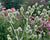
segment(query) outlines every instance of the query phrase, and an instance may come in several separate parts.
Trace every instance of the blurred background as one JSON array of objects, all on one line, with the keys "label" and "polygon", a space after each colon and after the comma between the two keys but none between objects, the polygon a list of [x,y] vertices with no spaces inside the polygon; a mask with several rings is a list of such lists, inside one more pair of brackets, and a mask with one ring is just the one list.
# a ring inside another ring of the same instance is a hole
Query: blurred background
[{"label": "blurred background", "polygon": [[23,7],[34,4],[36,2],[40,3],[46,5],[44,6],[49,5],[50,7],[50,0],[0,0],[0,8],[5,7],[8,9],[13,8],[11,7],[17,8],[15,9],[22,7],[20,6],[25,6]]}]

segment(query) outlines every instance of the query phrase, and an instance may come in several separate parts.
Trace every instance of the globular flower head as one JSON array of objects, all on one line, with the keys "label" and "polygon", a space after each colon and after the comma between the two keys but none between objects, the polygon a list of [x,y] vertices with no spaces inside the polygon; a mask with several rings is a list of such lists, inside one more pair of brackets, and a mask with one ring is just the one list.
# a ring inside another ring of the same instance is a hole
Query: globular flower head
[{"label": "globular flower head", "polygon": [[30,22],[33,21],[31,17],[29,20]]},{"label": "globular flower head", "polygon": [[30,33],[31,35],[32,31],[31,29],[27,31],[29,32],[27,33]]},{"label": "globular flower head", "polygon": [[17,13],[15,14],[20,15],[20,12],[18,11],[15,12]]},{"label": "globular flower head", "polygon": [[44,8],[42,12],[45,14],[47,14],[47,10],[45,9]]},{"label": "globular flower head", "polygon": [[30,13],[31,9],[31,6],[28,6],[28,10]]},{"label": "globular flower head", "polygon": [[37,25],[34,26],[37,27]]},{"label": "globular flower head", "polygon": [[37,4],[39,3],[35,3],[35,6],[39,5]]},{"label": "globular flower head", "polygon": [[42,11],[38,11],[38,14],[42,13],[40,12]]},{"label": "globular flower head", "polygon": [[8,33],[7,38],[8,40],[12,40],[9,34]]},{"label": "globular flower head", "polygon": [[6,11],[2,10],[2,13],[5,14],[5,12]]},{"label": "globular flower head", "polygon": [[50,27],[50,22],[48,22],[48,26]]},{"label": "globular flower head", "polygon": [[29,30],[31,28],[30,25],[27,25],[26,30]]},{"label": "globular flower head", "polygon": [[50,31],[47,33],[50,34]]},{"label": "globular flower head", "polygon": [[39,17],[37,15],[34,20],[35,20],[36,24],[39,20]]},{"label": "globular flower head", "polygon": [[2,10],[5,10],[7,8],[3,7]]},{"label": "globular flower head", "polygon": [[39,38],[41,38],[41,36],[43,35],[39,34]]},{"label": "globular flower head", "polygon": [[22,6],[20,9],[21,14],[22,13],[24,12],[24,8]]},{"label": "globular flower head", "polygon": [[12,11],[13,10],[9,9],[8,8],[7,13],[12,13]]},{"label": "globular flower head", "polygon": [[44,13],[41,13],[40,16],[44,16]]},{"label": "globular flower head", "polygon": [[11,10],[15,10],[15,8],[11,8]]},{"label": "globular flower head", "polygon": [[19,11],[19,9],[16,10]]},{"label": "globular flower head", "polygon": [[12,30],[12,28],[10,27],[8,29],[10,33]]},{"label": "globular flower head", "polygon": [[32,36],[35,38],[37,38],[37,35]]},{"label": "globular flower head", "polygon": [[33,5],[32,8],[35,9],[35,5]]},{"label": "globular flower head", "polygon": [[7,38],[11,36],[9,35],[8,33]]},{"label": "globular flower head", "polygon": [[22,31],[22,28],[20,27],[18,27],[17,31]]},{"label": "globular flower head", "polygon": [[34,16],[32,16],[30,17],[34,19]]},{"label": "globular flower head", "polygon": [[29,11],[25,11],[27,12],[25,14],[29,15]]},{"label": "globular flower head", "polygon": [[50,10],[48,10],[48,14],[50,15]]}]

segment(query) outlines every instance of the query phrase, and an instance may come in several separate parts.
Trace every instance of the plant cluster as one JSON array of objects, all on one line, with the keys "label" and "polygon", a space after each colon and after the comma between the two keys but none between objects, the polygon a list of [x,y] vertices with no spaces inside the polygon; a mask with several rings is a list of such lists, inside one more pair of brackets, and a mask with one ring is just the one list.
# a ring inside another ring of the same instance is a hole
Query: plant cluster
[{"label": "plant cluster", "polygon": [[[50,35],[50,10],[48,10],[44,8],[43,9],[42,8],[44,5],[38,5],[38,3],[36,3],[35,5],[32,6],[32,7],[31,6],[28,6],[28,7],[26,11],[24,10],[24,8],[22,7],[19,9],[15,10],[15,8],[11,8],[11,9],[5,10],[6,8],[2,8],[2,10],[0,14],[2,17],[6,18],[5,20],[7,20],[7,22],[5,21],[7,23],[8,22],[9,24],[7,24],[8,26],[5,26],[5,27],[8,27],[6,28],[7,32],[10,32],[6,34],[7,35],[7,40],[42,40],[40,38],[42,38],[45,37],[47,34],[48,38],[50,37],[48,35]],[[34,11],[36,11],[36,13]],[[9,24],[11,24],[9,25]],[[43,40],[45,40],[43,39]],[[42,10],[41,10],[42,9]],[[36,10],[37,10],[37,11]],[[34,14],[35,13],[35,14]],[[36,13],[37,13],[37,14]],[[4,26],[3,26],[4,27]]]}]

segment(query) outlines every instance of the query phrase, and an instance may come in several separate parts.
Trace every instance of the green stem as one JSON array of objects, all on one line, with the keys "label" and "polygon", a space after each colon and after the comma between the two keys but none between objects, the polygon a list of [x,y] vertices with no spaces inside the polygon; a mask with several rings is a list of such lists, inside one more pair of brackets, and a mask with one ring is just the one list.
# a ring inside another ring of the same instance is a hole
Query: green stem
[{"label": "green stem", "polygon": [[[17,35],[15,31],[12,23],[10,23],[13,31],[15,35],[15,38],[18,40],[18,39]],[[12,20],[11,17],[10,20]]]}]

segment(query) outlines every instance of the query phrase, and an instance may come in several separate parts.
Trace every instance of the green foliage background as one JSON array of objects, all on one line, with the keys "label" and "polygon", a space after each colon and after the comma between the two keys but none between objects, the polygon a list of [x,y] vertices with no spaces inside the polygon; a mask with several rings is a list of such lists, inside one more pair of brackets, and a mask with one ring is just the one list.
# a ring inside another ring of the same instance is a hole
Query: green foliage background
[{"label": "green foliage background", "polygon": [[7,28],[8,28],[10,24],[7,22],[6,18],[0,16],[0,40],[7,40],[7,37],[6,37],[9,32],[7,32]]},{"label": "green foliage background", "polygon": [[21,5],[19,5],[25,2],[25,0],[2,0],[2,5],[8,9],[13,7],[18,8],[20,8]]}]

